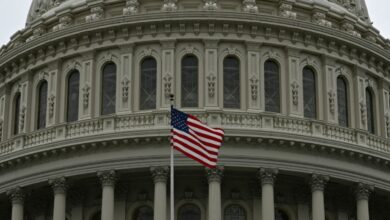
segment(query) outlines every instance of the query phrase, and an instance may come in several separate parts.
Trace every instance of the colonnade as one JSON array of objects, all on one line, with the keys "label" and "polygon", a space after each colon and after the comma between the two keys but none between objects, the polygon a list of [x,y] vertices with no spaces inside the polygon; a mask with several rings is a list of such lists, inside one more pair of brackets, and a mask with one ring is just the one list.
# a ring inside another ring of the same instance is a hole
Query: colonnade
[{"label": "colonnade", "polygon": [[[278,173],[278,169],[260,168],[257,173],[257,177],[262,190],[261,206],[262,220],[275,220],[274,189],[274,183]],[[167,206],[168,202],[167,193],[167,182],[169,174],[169,167],[152,167],[151,172],[154,182],[154,220],[167,220]],[[206,168],[206,174],[209,186],[208,191],[208,207],[207,220],[222,220],[221,184],[224,168],[219,167],[214,169],[210,169]],[[115,188],[116,174],[114,170],[110,170],[97,173],[102,186],[101,220],[114,220]],[[329,179],[328,176],[317,174],[311,174],[310,183],[312,195],[312,220],[325,220],[324,190]],[[49,180],[54,195],[53,216],[53,220],[65,220],[66,200],[66,194],[67,186],[65,177]],[[356,200],[357,220],[369,220],[369,196],[373,189],[373,186],[367,184],[359,183],[356,188]],[[24,212],[24,194],[22,188],[17,187],[7,192],[12,204],[12,220],[23,220]]]}]

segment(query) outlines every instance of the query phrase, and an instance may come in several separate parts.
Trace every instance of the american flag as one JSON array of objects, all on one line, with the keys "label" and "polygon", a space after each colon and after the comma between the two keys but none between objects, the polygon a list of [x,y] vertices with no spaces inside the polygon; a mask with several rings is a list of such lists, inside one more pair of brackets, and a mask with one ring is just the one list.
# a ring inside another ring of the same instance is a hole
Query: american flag
[{"label": "american flag", "polygon": [[198,119],[194,116],[180,111],[172,107],[171,112],[171,116],[172,134],[171,143],[175,149],[181,152],[188,157],[202,164],[207,167],[212,168],[216,167],[218,158],[219,150],[221,146],[223,140],[224,134],[224,130],[217,128],[211,128],[204,124]]}]

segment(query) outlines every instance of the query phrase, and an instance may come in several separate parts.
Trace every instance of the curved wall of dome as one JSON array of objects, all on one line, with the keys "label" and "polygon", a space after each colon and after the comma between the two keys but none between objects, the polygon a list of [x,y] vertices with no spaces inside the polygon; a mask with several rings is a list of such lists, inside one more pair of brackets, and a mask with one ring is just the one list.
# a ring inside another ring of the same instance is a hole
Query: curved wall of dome
[{"label": "curved wall of dome", "polygon": [[175,94],[175,105],[214,127],[222,127],[226,133],[217,169],[206,169],[176,153],[175,210],[177,219],[206,220],[348,220],[389,219],[390,189],[390,81],[390,43],[372,26],[363,0],[324,1],[318,0],[108,0],[33,0],[26,27],[12,36],[11,41],[0,50],[0,219],[26,220],[112,220],[169,220],[168,176],[169,172],[169,94]]}]

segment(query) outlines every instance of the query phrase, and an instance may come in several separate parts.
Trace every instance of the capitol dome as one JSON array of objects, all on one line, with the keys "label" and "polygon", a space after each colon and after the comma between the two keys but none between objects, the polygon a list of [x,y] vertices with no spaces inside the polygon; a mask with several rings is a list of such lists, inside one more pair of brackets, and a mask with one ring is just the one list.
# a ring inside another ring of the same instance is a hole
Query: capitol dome
[{"label": "capitol dome", "polygon": [[170,154],[170,94],[175,94],[175,107],[195,116],[212,127],[224,128],[225,136],[216,169],[207,169],[177,152],[175,156],[175,185],[174,210],[176,220],[390,220],[390,44],[371,23],[364,0],[67,0],[33,0],[24,29],[15,33],[7,44],[0,48],[0,220],[170,220],[169,172]]}]

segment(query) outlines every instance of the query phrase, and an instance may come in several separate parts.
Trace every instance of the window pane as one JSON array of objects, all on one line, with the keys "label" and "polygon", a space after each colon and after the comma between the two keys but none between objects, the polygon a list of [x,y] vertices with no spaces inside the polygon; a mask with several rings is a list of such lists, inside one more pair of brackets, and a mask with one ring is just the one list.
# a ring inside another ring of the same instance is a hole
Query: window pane
[{"label": "window pane", "polygon": [[19,133],[20,114],[20,109],[21,95],[22,94],[18,93],[15,95],[14,104],[14,130],[13,132],[15,135]]},{"label": "window pane", "polygon": [[223,99],[224,107],[227,108],[240,108],[240,65],[239,60],[235,57],[227,57],[224,59],[223,66]]},{"label": "window pane", "polygon": [[102,115],[112,114],[115,113],[116,99],[116,65],[113,63],[109,63],[104,66],[103,70],[102,79]]},{"label": "window pane", "polygon": [[48,89],[48,84],[46,80],[45,80],[41,82],[39,87],[38,110],[38,122],[37,127],[38,129],[45,128],[46,124],[46,119],[47,103],[48,93],[47,95]]},{"label": "window pane", "polygon": [[153,220],[153,209],[151,207],[147,206],[143,206],[139,208],[135,211],[133,218],[135,220]]},{"label": "window pane", "polygon": [[372,92],[368,87],[366,90],[366,99],[367,117],[367,127],[369,132],[373,134],[375,133],[375,124],[374,107],[374,101]]},{"label": "window pane", "polygon": [[201,216],[200,209],[196,206],[192,204],[187,204],[189,205],[185,205],[180,208],[178,216],[178,220],[200,220],[201,218]]},{"label": "window pane", "polygon": [[308,118],[312,118],[315,119],[316,117],[316,87],[315,76],[313,70],[309,68],[305,67],[303,70],[303,86],[304,106],[304,117]]},{"label": "window pane", "polygon": [[181,103],[182,107],[197,107],[198,105],[198,60],[195,56],[191,55],[187,56],[182,59],[182,68],[181,89]]},{"label": "window pane", "polygon": [[224,220],[246,220],[246,214],[245,209],[238,205],[231,205],[227,207],[224,212]]},{"label": "window pane", "polygon": [[265,89],[265,110],[271,112],[280,112],[280,83],[279,68],[278,64],[272,61],[266,61],[264,65],[265,81],[264,79]]},{"label": "window pane", "polygon": [[141,66],[141,75],[140,96],[140,109],[143,110],[155,109],[156,107],[156,103],[157,71],[157,64],[155,59],[150,57],[151,58],[146,58],[142,61]]},{"label": "window pane", "polygon": [[68,85],[67,114],[67,121],[70,122],[76,121],[78,120],[79,102],[79,85],[80,75],[78,71],[73,71],[70,75],[68,79]]},{"label": "window pane", "polygon": [[338,77],[337,80],[337,87],[338,113],[338,119],[339,125],[346,127],[348,127],[349,122],[348,121],[348,103],[347,90],[347,86],[346,82],[342,77]]}]

